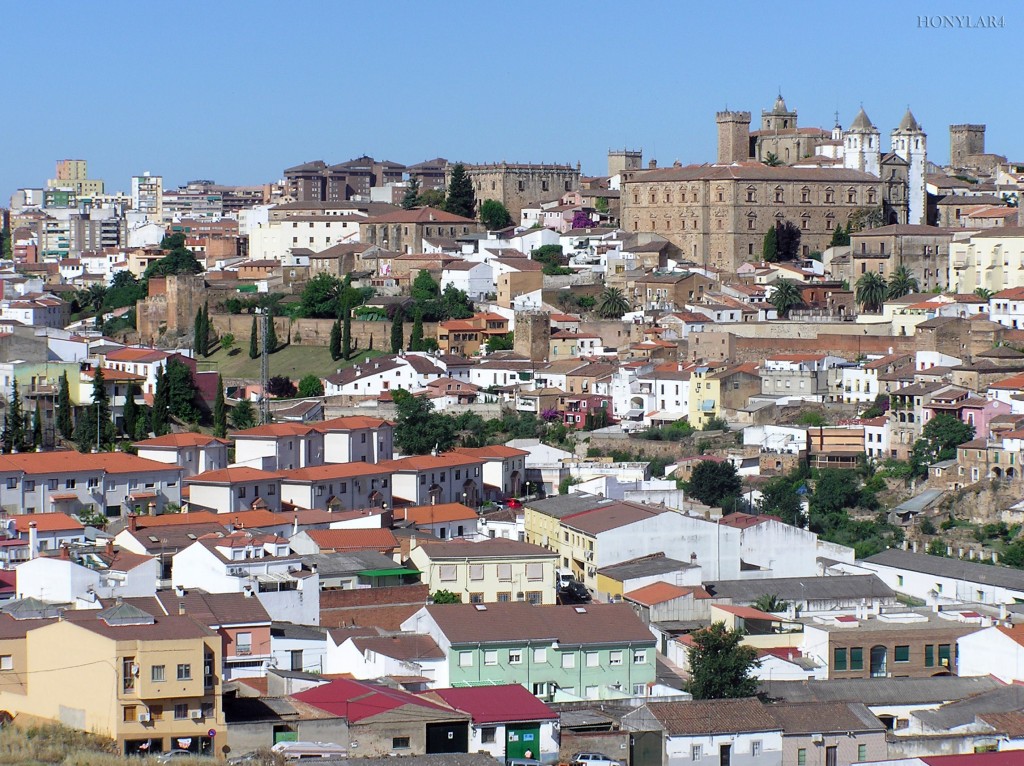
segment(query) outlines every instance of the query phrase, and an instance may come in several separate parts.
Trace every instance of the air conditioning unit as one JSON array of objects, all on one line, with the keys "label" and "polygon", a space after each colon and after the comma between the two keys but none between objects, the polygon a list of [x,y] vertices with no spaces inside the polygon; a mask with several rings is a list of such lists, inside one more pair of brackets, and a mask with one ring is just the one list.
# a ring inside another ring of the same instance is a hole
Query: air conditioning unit
[{"label": "air conditioning unit", "polygon": [[150,713],[146,712],[138,713],[138,721],[143,723],[147,723],[151,722],[151,717]]},{"label": "air conditioning unit", "polygon": [[194,720],[200,720],[204,717],[202,710],[198,709],[190,710],[190,718]]},{"label": "air conditioning unit", "polygon": [[811,738],[812,743],[820,744],[824,742],[824,738],[822,734],[814,734]]}]

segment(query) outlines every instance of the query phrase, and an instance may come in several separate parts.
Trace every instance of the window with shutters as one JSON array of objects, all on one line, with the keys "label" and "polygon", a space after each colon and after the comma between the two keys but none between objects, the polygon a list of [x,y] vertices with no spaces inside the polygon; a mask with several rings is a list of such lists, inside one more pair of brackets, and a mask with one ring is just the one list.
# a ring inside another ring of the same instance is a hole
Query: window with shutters
[{"label": "window with shutters", "polygon": [[528,581],[539,581],[543,579],[543,565],[539,563],[532,563],[526,565],[526,573]]},{"label": "window with shutters", "polygon": [[454,582],[457,578],[457,567],[453,565],[444,565],[439,568],[439,579],[443,582]]},{"label": "window with shutters", "polygon": [[484,565],[471,565],[469,568],[469,579],[473,581],[479,581],[484,579]]},{"label": "window with shutters", "polygon": [[498,580],[504,582],[511,582],[512,578],[512,564],[499,564],[497,567],[497,572]]}]

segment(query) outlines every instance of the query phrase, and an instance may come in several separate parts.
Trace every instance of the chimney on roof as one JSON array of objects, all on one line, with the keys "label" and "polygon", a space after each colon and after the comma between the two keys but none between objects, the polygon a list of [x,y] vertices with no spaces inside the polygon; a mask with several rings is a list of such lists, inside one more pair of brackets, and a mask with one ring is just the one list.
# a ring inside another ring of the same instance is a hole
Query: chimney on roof
[{"label": "chimney on roof", "polygon": [[186,613],[184,601],[178,601],[178,615],[183,617]]},{"label": "chimney on roof", "polygon": [[297,513],[295,513],[293,520],[293,534],[298,534],[299,530],[299,525]]},{"label": "chimney on roof", "polygon": [[128,530],[133,532],[137,531],[137,518],[136,513],[132,512],[128,514]]},{"label": "chimney on roof", "polygon": [[60,546],[59,553],[59,558],[62,560],[69,561],[71,557],[70,556],[70,549],[68,544],[65,543]]},{"label": "chimney on roof", "polygon": [[182,597],[187,593],[183,586],[178,585],[174,587],[175,593],[178,597]]},{"label": "chimney on roof", "polygon": [[114,542],[113,538],[107,538],[105,545],[105,552],[107,556],[114,556]]},{"label": "chimney on roof", "polygon": [[37,523],[34,521],[29,521],[29,556],[31,560],[37,557],[39,552]]},{"label": "chimney on roof", "polygon": [[655,159],[650,159],[648,165],[649,169],[656,169],[657,167],[657,160]]}]

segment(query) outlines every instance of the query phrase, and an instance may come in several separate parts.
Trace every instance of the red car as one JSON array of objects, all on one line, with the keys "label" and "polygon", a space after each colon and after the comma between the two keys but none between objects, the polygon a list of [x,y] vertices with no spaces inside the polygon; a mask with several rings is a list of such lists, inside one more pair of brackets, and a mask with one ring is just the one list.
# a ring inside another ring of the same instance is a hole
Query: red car
[{"label": "red car", "polygon": [[522,508],[522,502],[514,498],[509,498],[504,504],[509,508],[515,510]]}]

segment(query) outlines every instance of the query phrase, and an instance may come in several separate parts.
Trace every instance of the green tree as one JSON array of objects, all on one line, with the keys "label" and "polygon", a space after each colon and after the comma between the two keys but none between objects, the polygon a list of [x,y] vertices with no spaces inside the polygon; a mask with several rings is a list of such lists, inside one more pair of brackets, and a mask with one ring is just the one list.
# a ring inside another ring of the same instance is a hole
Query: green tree
[{"label": "green tree", "polygon": [[799,287],[792,280],[782,279],[773,284],[774,289],[769,301],[776,309],[780,317],[784,318],[788,317],[790,311],[802,304],[802,294]]},{"label": "green tree", "polygon": [[412,330],[410,335],[409,346],[409,350],[414,351],[420,351],[424,350],[423,322],[421,312],[417,312],[414,321]]},{"label": "green tree", "polygon": [[974,290],[974,294],[981,298],[985,300],[989,300],[994,294],[992,290],[983,287],[979,287]]},{"label": "green tree", "polygon": [[[926,549],[927,554],[935,556],[945,557],[947,554],[947,545],[941,538],[937,538],[930,541]],[[1006,556],[1004,554],[1003,562],[1013,566],[1010,562],[1006,560]]]},{"label": "green tree", "polygon": [[185,246],[185,236],[179,233],[165,237],[160,246],[167,254],[162,258],[150,264],[144,273],[143,280],[147,281],[153,276],[165,276],[183,274],[197,274],[203,272],[203,267],[195,257],[194,253]]},{"label": "green tree", "polygon": [[264,341],[266,349],[268,353],[274,353],[278,348],[279,344],[276,332],[273,313],[271,313],[267,319],[267,331]]},{"label": "green tree", "polygon": [[790,221],[784,221],[776,225],[776,236],[778,260],[783,261],[793,260],[797,258],[800,252],[801,235],[801,231],[795,224]]},{"label": "green tree", "polygon": [[203,309],[201,308],[197,311],[194,326],[193,348],[196,359],[203,354],[202,350],[203,346],[202,336],[204,329]]},{"label": "green tree", "polygon": [[876,228],[884,224],[884,217],[882,205],[872,207],[860,208],[850,215],[847,225],[847,233],[850,234],[866,229]]},{"label": "green tree", "polygon": [[256,425],[257,416],[256,411],[252,403],[247,399],[243,399],[233,406],[230,415],[232,425],[239,430],[243,430],[251,428]]},{"label": "green tree", "polygon": [[114,436],[114,428],[111,417],[109,396],[105,384],[105,378],[102,368],[98,367],[94,369],[92,392],[92,403],[84,408],[76,426],[75,439],[79,450],[84,452],[96,448],[98,443],[100,448],[111,443]]},{"label": "green tree", "polygon": [[343,310],[341,346],[341,355],[343,359],[348,360],[351,356],[352,350],[351,315],[351,311],[347,306]]},{"label": "green tree", "polygon": [[251,359],[257,359],[260,355],[258,341],[258,327],[256,315],[253,315],[251,329],[249,348],[249,355]]},{"label": "green tree", "polygon": [[102,308],[107,311],[128,306],[134,306],[137,301],[145,298],[145,286],[129,271],[125,269],[115,273],[111,284],[106,294]]},{"label": "green tree", "polygon": [[775,226],[772,226],[766,233],[763,239],[762,250],[762,259],[767,262],[775,262],[779,259],[778,248],[777,231]]},{"label": "green tree", "polygon": [[136,401],[136,395],[140,393],[139,386],[133,383],[129,383],[127,389],[122,417],[123,422],[122,427],[123,433],[130,438],[134,436],[135,430],[135,426],[140,414],[140,409]]},{"label": "green tree", "polygon": [[974,427],[949,414],[943,413],[931,418],[922,429],[922,436],[914,445],[913,456],[916,460],[925,465],[944,460],[956,458],[958,446],[973,439],[975,435]]},{"label": "green tree", "polygon": [[190,368],[178,358],[171,358],[167,363],[165,369],[169,400],[169,412],[180,420],[188,423],[197,422],[200,414],[196,402],[198,398],[198,391],[195,385]]},{"label": "green tree", "polygon": [[452,168],[446,197],[444,205],[444,210],[449,213],[471,219],[475,217],[476,208],[475,197],[472,182],[465,170],[465,166],[461,163],[456,163]]},{"label": "green tree", "polygon": [[0,231],[0,257],[9,260],[13,258],[12,232],[9,226],[4,226]]},{"label": "green tree", "polygon": [[151,429],[155,436],[161,436],[169,431],[168,424],[170,401],[170,393],[165,367],[160,367],[157,371],[155,391],[151,416]]},{"label": "green tree", "polygon": [[235,336],[230,333],[225,333],[220,338],[220,343],[221,347],[226,353],[230,352],[235,342]]},{"label": "green tree", "polygon": [[227,429],[226,406],[224,392],[224,388],[222,376],[218,373],[217,386],[217,390],[215,396],[213,415],[213,435],[218,438],[224,438],[227,434]]},{"label": "green tree", "polygon": [[514,346],[514,333],[510,332],[504,335],[495,335],[489,336],[485,344],[487,354],[490,354],[498,351],[509,350],[513,350]]},{"label": "green tree", "polygon": [[22,409],[17,379],[15,377],[12,382],[12,393],[8,400],[8,404],[4,419],[4,426],[0,438],[4,453],[24,450],[25,444],[24,417]]},{"label": "green tree", "polygon": [[420,187],[418,177],[411,176],[401,202],[402,208],[408,210],[415,208],[418,203],[419,193]]},{"label": "green tree", "polygon": [[722,622],[716,622],[710,626],[691,633],[693,645],[689,650],[690,681],[688,690],[696,700],[750,697],[756,693],[757,681],[752,672],[758,666],[757,649],[741,644],[744,634],[741,630],[728,630]]},{"label": "green tree", "polygon": [[569,259],[564,255],[562,246],[558,245],[544,245],[537,248],[530,253],[530,259],[542,264],[543,270],[543,274],[552,276],[563,275],[567,275],[572,273],[571,269],[566,268]]},{"label": "green tree", "polygon": [[457,288],[452,284],[448,284],[442,292],[438,301],[438,307],[434,318],[439,321],[444,321],[452,319],[466,319],[474,316],[473,305],[464,291]]},{"label": "green tree", "polygon": [[427,454],[436,449],[440,452],[447,452],[456,445],[457,435],[452,419],[444,415],[434,412],[433,404],[426,398],[415,396],[403,389],[397,389],[392,393],[396,411],[396,422],[394,430],[394,444],[405,455],[420,455]]},{"label": "green tree", "polygon": [[631,309],[630,302],[620,289],[613,287],[606,287],[602,293],[596,305],[596,313],[603,318],[619,319]]},{"label": "green tree", "polygon": [[308,374],[300,380],[298,388],[298,396],[305,398],[323,396],[325,392],[322,380],[317,376],[313,374]]},{"label": "green tree", "polygon": [[38,400],[33,410],[32,421],[32,432],[31,445],[37,448],[41,447],[43,442],[43,437],[41,411]]},{"label": "green tree", "polygon": [[435,300],[440,297],[440,288],[438,284],[427,270],[420,270],[413,282],[411,288],[411,295],[414,301],[418,304],[423,304]]},{"label": "green tree", "polygon": [[336,277],[321,271],[308,281],[301,295],[299,303],[301,316],[313,318],[324,318],[337,317],[339,313],[339,300],[343,287],[342,281]]},{"label": "green tree", "polygon": [[912,293],[917,292],[919,288],[917,280],[906,267],[901,265],[895,269],[888,283],[887,290],[887,298],[891,300],[900,298]]},{"label": "green tree", "polygon": [[445,590],[437,590],[431,594],[431,599],[434,604],[454,604],[463,603],[460,595],[451,591]]},{"label": "green tree", "polygon": [[392,320],[390,338],[391,354],[397,354],[403,349],[404,337],[404,333],[403,312],[399,309]]},{"label": "green tree", "polygon": [[430,207],[439,209],[443,209],[445,204],[445,194],[443,190],[437,189],[425,189],[419,194],[418,203],[418,207]]},{"label": "green tree", "polygon": [[69,384],[67,373],[63,372],[59,382],[57,406],[57,428],[61,435],[66,439],[72,438],[74,430],[73,409],[70,397]]},{"label": "green tree", "polygon": [[794,526],[803,527],[806,521],[801,504],[799,490],[804,484],[803,479],[797,474],[789,476],[784,476],[771,479],[761,487],[762,494],[758,502],[758,510],[760,514],[778,516],[784,522]]},{"label": "green tree", "polygon": [[777,167],[783,165],[783,163],[775,153],[768,152],[765,159],[761,161],[765,165],[771,167]]},{"label": "green tree", "polygon": [[480,207],[480,220],[488,231],[495,231],[503,229],[513,225],[513,221],[506,207],[500,202],[492,199],[488,199],[483,202]]},{"label": "green tree", "polygon": [[87,289],[84,291],[83,302],[87,307],[97,313],[101,313],[103,308],[107,292],[107,287],[103,285],[94,283],[89,285]]},{"label": "green tree", "polygon": [[845,229],[842,223],[839,223],[834,229],[830,243],[830,247],[849,246],[850,244],[850,238],[849,231]]},{"label": "green tree", "polygon": [[329,350],[332,360],[336,361],[342,358],[341,341],[341,333],[340,320],[336,320],[332,325],[330,333],[329,344]]},{"label": "green tree", "polygon": [[690,496],[709,506],[719,506],[724,500],[738,496],[741,490],[741,481],[732,463],[727,461],[702,460],[695,465],[685,489]]},{"label": "green tree", "polygon": [[870,312],[880,312],[888,290],[885,279],[875,272],[867,272],[860,277],[856,284],[856,300],[863,310]]}]

